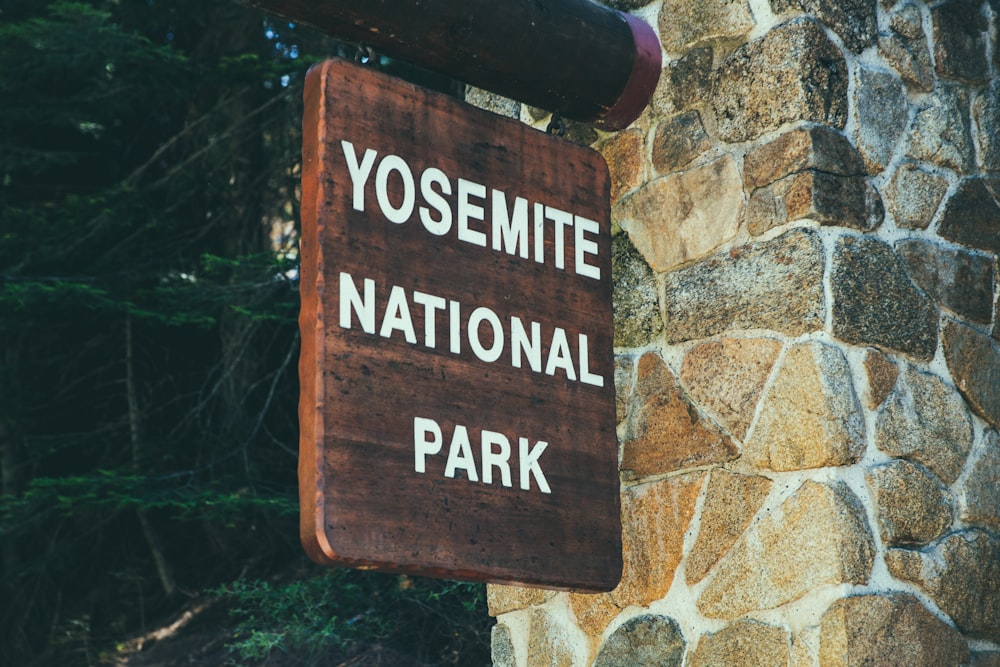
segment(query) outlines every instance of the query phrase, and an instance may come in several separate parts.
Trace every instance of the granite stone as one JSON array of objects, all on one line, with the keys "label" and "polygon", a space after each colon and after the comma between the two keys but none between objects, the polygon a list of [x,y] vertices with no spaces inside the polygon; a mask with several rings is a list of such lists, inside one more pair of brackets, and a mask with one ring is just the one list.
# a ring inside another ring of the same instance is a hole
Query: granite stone
[{"label": "granite stone", "polygon": [[941,536],[953,523],[951,495],[935,476],[916,464],[903,460],[896,460],[869,469],[865,476],[875,504],[875,511],[883,543],[890,546],[909,545],[925,545]]},{"label": "granite stone", "polygon": [[794,336],[823,328],[825,302],[822,282],[824,262],[822,243],[814,230],[793,229],[774,239],[753,243],[718,254],[690,267],[667,273],[663,281],[663,301],[666,339],[668,343],[704,338],[727,332],[751,329],[768,329]]},{"label": "granite stone", "polygon": [[663,322],[658,299],[658,286],[652,270],[624,233],[612,237],[612,272],[614,288],[612,295],[614,335],[615,347],[641,347],[661,337],[663,333]]},{"label": "granite stone", "polygon": [[644,614],[628,620],[613,632],[605,641],[592,664],[595,667],[636,667],[642,665],[662,667],[679,667],[683,666],[686,643],[678,623],[668,617],[651,614]]},{"label": "granite stone", "polygon": [[900,260],[885,242],[869,237],[844,236],[837,240],[834,252],[831,283],[833,298],[833,334],[848,343],[883,347],[926,360],[933,358],[937,345],[938,312],[932,301],[915,287],[907,275]]},{"label": "granite stone", "polygon": [[753,139],[793,121],[810,121],[843,129],[847,119],[848,70],[843,54],[829,39],[819,24],[810,19],[794,19],[768,31],[765,35],[744,45],[731,54],[718,68],[712,99],[719,135],[726,142],[739,142]]},{"label": "granite stone", "polygon": [[949,485],[955,481],[961,472],[972,445],[974,434],[972,423],[966,405],[956,391],[935,375],[920,372],[909,366],[876,420],[875,444],[882,451],[892,456],[914,461],[931,470],[936,476]]},{"label": "granite stone", "polygon": [[1000,426],[1000,357],[1000,343],[981,333],[965,325],[950,320],[946,323],[942,337],[946,362],[958,388],[974,411],[994,427]]},{"label": "granite stone", "polygon": [[714,633],[707,634],[701,638],[691,653],[687,667],[716,667],[722,665],[737,667],[766,667],[772,665],[786,665],[789,659],[789,633],[786,629],[752,620],[739,620]]},{"label": "granite stone", "polygon": [[992,320],[995,273],[994,275],[994,258],[958,249],[949,248],[925,239],[910,239],[896,243],[896,250],[909,274],[920,288],[940,306],[949,310],[968,321],[988,325]]},{"label": "granite stone", "polygon": [[945,203],[938,232],[942,238],[961,244],[994,253],[1000,253],[1000,204],[996,195],[1000,190],[1000,181],[991,177],[971,177],[961,180],[954,195]]},{"label": "granite stone", "polygon": [[884,203],[887,211],[893,218],[898,227],[913,229],[927,229],[947,192],[948,183],[945,177],[927,170],[919,165],[911,162],[906,162],[899,165],[882,191]]}]

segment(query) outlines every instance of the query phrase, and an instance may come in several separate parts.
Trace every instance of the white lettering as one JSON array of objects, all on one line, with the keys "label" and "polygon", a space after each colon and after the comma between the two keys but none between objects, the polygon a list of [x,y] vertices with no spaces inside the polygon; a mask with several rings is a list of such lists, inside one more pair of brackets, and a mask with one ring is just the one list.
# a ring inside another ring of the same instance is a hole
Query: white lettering
[{"label": "white lettering", "polygon": [[[450,231],[452,224],[452,212],[447,201],[442,195],[452,195],[451,185],[446,175],[440,170],[436,168],[428,168],[422,173],[420,183],[421,195],[426,203],[437,211],[440,217],[437,221],[433,219],[428,208],[423,206],[419,208],[420,220],[429,233],[442,237]],[[432,186],[436,184],[440,186],[441,194],[435,191]]]},{"label": "white lettering", "polygon": [[[511,441],[505,434],[484,428],[480,432],[480,465],[478,473],[467,426],[456,424],[451,439],[443,476],[454,479],[463,470],[469,481],[493,485],[499,477],[499,484],[512,489],[511,458],[512,454]],[[528,437],[519,437],[517,454],[520,490],[531,491],[531,478],[542,493],[550,494],[551,490],[539,461],[549,443],[541,439],[529,448],[530,442]],[[444,437],[440,424],[434,419],[414,416],[413,422],[414,471],[425,475],[427,471],[427,458],[441,454]]]},{"label": "white lettering", "polygon": [[353,186],[352,204],[355,211],[364,211],[364,191],[366,183],[376,159],[377,153],[371,149],[367,149],[359,165],[353,144],[347,141],[341,141],[342,148]]},{"label": "white lettering", "polygon": [[431,348],[436,348],[436,310],[443,310],[446,306],[446,300],[443,298],[417,291],[413,291],[413,301],[424,306],[424,327],[425,333],[424,346]]},{"label": "white lettering", "polygon": [[564,370],[569,380],[576,380],[576,376],[565,330],[557,326],[554,331],[545,370],[546,375],[554,376],[556,370],[560,368]]},{"label": "white lettering", "polygon": [[595,235],[599,234],[599,224],[595,221],[579,216],[575,216],[575,237],[574,241],[575,255],[575,272],[580,275],[600,280],[600,267],[585,263],[585,256],[590,255],[596,257],[598,253],[598,246],[597,242],[584,236],[585,233]]},{"label": "white lettering", "polygon": [[528,451],[529,440],[523,436],[519,440],[519,481],[521,490],[530,490],[530,477],[534,476],[539,489],[544,493],[550,494],[551,491],[543,472],[539,466],[538,459],[548,446],[546,441],[538,441],[532,449]]},{"label": "white lettering", "polygon": [[446,477],[455,478],[457,469],[465,470],[469,480],[474,482],[478,481],[478,477],[466,426],[456,425],[450,446],[449,454],[444,473]]},{"label": "white lettering", "polygon": [[359,293],[351,275],[340,271],[339,308],[339,324],[342,328],[351,329],[351,310],[356,314],[364,332],[371,334],[375,334],[375,280],[364,279],[364,299]]},{"label": "white lettering", "polygon": [[406,342],[416,344],[416,336],[413,326],[404,290],[399,286],[392,286],[388,302],[379,333],[383,338],[390,338],[394,330],[402,331]]},{"label": "white lettering", "polygon": [[494,250],[502,250],[511,255],[517,254],[523,258],[528,258],[528,203],[526,199],[519,197],[515,198],[513,213],[509,215],[506,197],[503,191],[494,190],[492,200],[492,246]]},{"label": "white lettering", "polygon": [[[443,440],[441,429],[437,422],[432,419],[414,417],[414,471],[420,473],[425,473],[425,464],[427,455],[435,455],[440,452]],[[429,441],[427,435],[433,436]]]},{"label": "white lettering", "polygon": [[512,365],[516,368],[522,368],[522,354],[527,361],[532,371],[541,372],[542,361],[540,331],[540,324],[536,322],[530,322],[531,333],[530,338],[520,318],[513,316],[511,320],[511,337]]},{"label": "white lettering", "polygon": [[480,184],[459,178],[458,182],[457,223],[457,234],[459,240],[483,247],[487,245],[486,236],[484,232],[469,228],[469,220],[484,220],[485,211],[483,207],[470,202],[468,198],[473,197],[481,199],[486,199],[486,187]]},{"label": "white lettering", "polygon": [[[493,480],[493,468],[497,468],[500,472],[502,486],[511,487],[511,476],[509,462],[511,451],[510,442],[503,434],[483,429],[481,433],[481,451],[482,479],[483,483],[491,484]],[[498,452],[493,451],[494,444],[500,447]]]},{"label": "white lettering", "polygon": [[[504,345],[504,337],[501,323],[497,315],[490,309],[486,307],[478,307],[471,313],[468,324],[468,337],[470,346],[477,357],[481,360],[487,362],[495,362],[501,355]],[[484,347],[480,338],[480,325],[485,321],[491,326],[493,337],[491,348]]]},{"label": "white lettering", "polygon": [[589,369],[589,344],[587,335],[581,333],[578,338],[579,342],[580,376],[580,381],[595,386],[600,387],[604,387],[604,380],[603,376],[591,373]]},{"label": "white lettering", "polygon": [[[390,221],[397,224],[405,223],[411,217],[415,203],[415,194],[414,179],[409,167],[401,157],[394,155],[387,155],[380,162],[376,172],[376,194],[378,203],[383,214]],[[398,173],[403,184],[403,198],[399,207],[394,207],[389,199],[388,186],[389,175],[393,172]]]},{"label": "white lettering", "polygon": [[554,228],[555,239],[554,256],[554,265],[560,269],[564,269],[565,263],[565,227],[573,225],[573,215],[569,213],[547,205],[545,208],[547,218],[551,219],[555,223]]}]

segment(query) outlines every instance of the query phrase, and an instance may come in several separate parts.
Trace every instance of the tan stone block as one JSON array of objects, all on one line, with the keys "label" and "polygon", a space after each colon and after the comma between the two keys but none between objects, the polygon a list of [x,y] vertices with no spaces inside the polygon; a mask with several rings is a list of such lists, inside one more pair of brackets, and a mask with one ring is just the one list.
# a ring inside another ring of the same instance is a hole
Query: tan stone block
[{"label": "tan stone block", "polygon": [[569,593],[569,601],[578,625],[583,631],[592,636],[599,636],[612,620],[621,612],[621,608],[615,604],[614,600],[609,593],[588,594]]},{"label": "tan stone block", "polygon": [[984,446],[980,454],[970,466],[970,472],[963,481],[959,493],[961,500],[961,518],[968,524],[979,525],[1000,532],[1000,437],[996,431],[991,431],[986,436]]},{"label": "tan stone block", "polygon": [[863,177],[833,175],[814,170],[808,170],[787,176],[776,182],[754,191],[748,209],[748,229],[752,235],[757,236],[772,228],[798,220],[810,219],[826,226],[841,226],[867,231],[873,229],[881,223],[884,217],[884,208],[878,195]]},{"label": "tan stone block", "polygon": [[898,578],[916,583],[956,625],[966,635],[1000,642],[1000,540],[985,531],[973,529],[950,534],[930,548],[919,551],[891,549],[886,552],[886,563],[891,573]]},{"label": "tan stone block", "polygon": [[872,468],[866,472],[866,479],[872,494],[883,543],[888,545],[911,544],[924,545],[940,536],[953,523],[951,495],[931,473],[908,461],[898,460]]},{"label": "tan stone block", "polygon": [[637,378],[631,406],[626,418],[622,443],[621,472],[626,479],[636,479],[729,460],[737,457],[737,450],[731,439],[708,420],[702,418],[695,407],[684,395],[676,378],[656,353],[650,352],[643,355],[638,362]]},{"label": "tan stone block", "polygon": [[744,162],[744,179],[747,189],[756,189],[773,183],[791,174],[813,170],[840,176],[862,176],[865,172],[861,156],[843,133],[822,125],[808,125],[787,132],[772,140],[749,151]]},{"label": "tan stone block", "polygon": [[781,342],[771,339],[724,338],[717,341],[702,344],[690,350],[685,357],[680,373],[680,379],[694,401],[726,428],[733,437],[742,440],[751,424],[761,392],[781,348]]},{"label": "tan stone block", "polygon": [[697,540],[686,562],[686,580],[690,584],[700,581],[729,549],[744,531],[770,491],[771,481],[764,477],[735,474],[721,469],[715,469],[711,473],[701,514],[701,521]]},{"label": "tan stone block", "polygon": [[710,163],[684,172],[663,176],[652,181],[623,199],[617,210],[621,228],[627,231],[634,244],[655,272],[662,272],[708,255],[736,236],[745,206],[742,179],[732,156],[728,154]]},{"label": "tan stone block", "polygon": [[899,374],[898,366],[887,356],[874,348],[868,348],[865,352],[864,366],[867,379],[867,389],[865,393],[866,405],[871,410],[876,410],[885,400],[889,395],[894,387]]},{"label": "tan stone block", "polygon": [[961,635],[922,606],[914,596],[901,594],[853,596],[836,601],[821,619],[820,665],[878,665],[888,667],[909,667],[919,665],[953,665],[968,664],[969,654],[965,640]]},{"label": "tan stone block", "polygon": [[644,174],[644,166],[646,162],[644,156],[644,133],[638,129],[631,129],[624,132],[617,133],[601,146],[599,150],[604,157],[608,165],[611,178],[611,201],[613,205],[624,194],[638,187],[642,182]]},{"label": "tan stone block", "polygon": [[843,355],[837,348],[817,342],[799,344],[789,350],[772,384],[764,398],[760,414],[743,447],[744,457],[753,465],[762,469],[785,471],[832,466],[850,465],[860,458],[864,449],[864,421],[852,387],[850,370]]},{"label": "tan stone block", "polygon": [[744,667],[774,665],[787,665],[789,658],[789,635],[785,629],[751,620],[743,620],[732,623],[720,631],[702,637],[695,647],[688,661],[688,667],[713,667],[724,665],[731,667]]},{"label": "tan stone block", "polygon": [[848,106],[848,68],[843,54],[817,22],[809,19],[794,19],[770,30],[760,38],[747,43],[732,53],[718,68],[712,98],[718,134],[726,142],[739,142],[751,140],[791,122],[808,121],[839,128],[845,126]]},{"label": "tan stone block", "polygon": [[554,595],[555,592],[541,589],[493,584],[487,584],[487,602],[489,614],[495,617],[502,614],[541,604]]},{"label": "tan stone block", "polygon": [[664,0],[659,17],[659,27],[661,43],[668,53],[679,53],[701,43],[741,37],[749,33],[755,25],[748,0],[702,0],[696,3],[685,0]]},{"label": "tan stone block", "polygon": [[574,654],[571,641],[565,628],[561,627],[548,613],[541,610],[536,610],[531,613],[527,658],[527,667],[574,667]]},{"label": "tan stone block", "polygon": [[874,561],[874,543],[861,503],[846,486],[840,483],[828,485],[807,481],[777,509],[749,527],[715,568],[696,606],[708,618],[737,618],[753,610],[772,609],[791,602],[820,587],[847,583],[866,584]]},{"label": "tan stone block", "polygon": [[593,663],[593,667],[635,667],[656,665],[658,667],[679,667],[683,665],[686,643],[678,623],[673,619],[663,616],[651,614],[644,614],[630,619],[617,628],[604,642]]},{"label": "tan stone block", "polygon": [[[880,450],[890,455],[915,461],[925,466],[947,484],[953,483],[960,475],[972,445],[974,436],[973,425],[966,406],[959,394],[936,375],[921,373],[909,366],[879,414],[876,424],[875,443]],[[983,364],[983,359],[976,359],[974,363]]]},{"label": "tan stone block", "polygon": [[623,530],[623,569],[622,582],[610,594],[616,605],[622,608],[632,605],[644,607],[664,597],[671,586],[676,569],[682,557],[684,536],[695,510],[695,506],[705,478],[705,473],[698,472],[677,476],[651,483],[627,488],[622,494]]}]

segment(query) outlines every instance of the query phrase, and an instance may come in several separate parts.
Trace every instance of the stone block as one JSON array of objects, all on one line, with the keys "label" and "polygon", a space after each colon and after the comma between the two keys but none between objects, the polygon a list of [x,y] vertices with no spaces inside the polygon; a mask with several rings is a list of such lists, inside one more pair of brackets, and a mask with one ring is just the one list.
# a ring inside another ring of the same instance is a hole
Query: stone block
[{"label": "stone block", "polygon": [[648,352],[641,357],[638,364],[635,392],[622,431],[621,439],[622,445],[621,470],[623,478],[630,480],[716,463],[720,463],[736,458],[738,452],[730,437],[710,421],[702,417],[696,408],[684,394],[676,378],[655,352]]},{"label": "stone block", "polygon": [[948,240],[968,246],[994,253],[1000,253],[1000,204],[996,195],[1000,190],[1000,181],[994,178],[971,177],[962,180],[954,194],[945,204],[939,227],[939,235]]},{"label": "stone block", "polygon": [[743,214],[745,203],[741,176],[731,155],[725,155],[711,163],[655,179],[624,199],[617,210],[622,229],[626,230],[635,245],[654,271],[662,272],[708,255],[736,236]]},{"label": "stone block", "polygon": [[1000,79],[993,79],[989,86],[975,95],[973,101],[973,121],[976,129],[979,147],[977,166],[984,171],[1000,172]]},{"label": "stone block", "polygon": [[517,667],[516,655],[510,630],[508,626],[502,623],[498,623],[491,629],[491,661],[493,667]]},{"label": "stone block", "polygon": [[917,5],[909,2],[902,5],[890,18],[890,29],[884,34],[878,36],[878,52],[900,75],[906,85],[920,92],[930,92],[934,85],[934,72],[926,36],[923,29],[921,12]]},{"label": "stone block", "polygon": [[682,557],[684,536],[694,513],[697,501],[703,485],[705,473],[697,472],[671,477],[651,483],[626,488],[622,494],[623,540],[623,573],[621,582],[610,594],[614,603],[622,609],[631,605],[645,607],[665,596],[671,585],[677,567]]},{"label": "stone block", "polygon": [[867,583],[874,560],[874,543],[861,503],[842,482],[829,485],[807,481],[778,508],[750,526],[715,568],[697,602],[698,609],[705,617],[734,619],[754,610],[773,609],[798,599],[810,591],[827,585]]},{"label": "stone block", "polygon": [[873,348],[868,348],[865,352],[864,366],[867,380],[867,389],[865,393],[866,405],[869,410],[876,410],[890,394],[896,383],[899,373],[898,367],[888,356]]},{"label": "stone block", "polygon": [[790,641],[788,631],[779,627],[752,620],[739,620],[717,632],[703,636],[695,647],[688,662],[688,667],[714,667],[722,665],[737,667],[745,666],[786,665],[789,659],[789,649]]},{"label": "stone block", "polygon": [[1000,437],[996,431],[989,431],[986,436],[982,450],[972,463],[968,474],[957,491],[960,502],[960,516],[965,523],[979,526],[1000,532]]},{"label": "stone block", "polygon": [[743,533],[771,490],[771,481],[761,476],[737,474],[718,468],[711,472],[704,501],[697,540],[687,560],[685,574],[687,582],[691,584],[701,581]]},{"label": "stone block", "polygon": [[853,97],[853,105],[855,124],[855,142],[870,174],[879,174],[888,165],[905,130],[908,122],[908,111],[907,94],[901,79],[892,72],[861,66],[858,71]]},{"label": "stone block", "polygon": [[814,230],[793,229],[772,240],[754,243],[719,254],[695,265],[666,274],[663,279],[665,332],[668,343],[711,337],[720,333],[750,329],[768,329],[794,336],[823,328],[825,304],[822,281],[824,266],[823,244]]},{"label": "stone block", "polygon": [[494,617],[510,612],[541,604],[554,595],[554,592],[536,588],[531,588],[494,584],[487,584],[487,603],[489,614]]},{"label": "stone block", "polygon": [[589,635],[594,636],[600,635],[612,620],[622,611],[609,593],[590,594],[570,593],[568,597],[570,606],[574,614],[578,627]]},{"label": "stone block", "polygon": [[616,347],[641,347],[659,338],[663,332],[663,322],[659,304],[657,281],[652,270],[625,234],[618,234],[612,238],[612,272],[614,288],[612,295],[613,309],[614,343]]},{"label": "stone block", "polygon": [[744,178],[746,189],[752,190],[772,183],[789,175],[810,170],[841,176],[861,176],[865,174],[865,167],[860,155],[844,134],[827,126],[817,125],[806,125],[783,133],[774,139],[748,151],[744,161]]},{"label": "stone block", "polygon": [[645,151],[645,140],[644,133],[638,129],[632,129],[614,134],[610,139],[601,145],[600,151],[608,165],[611,178],[611,203],[614,204],[626,193],[640,186],[644,179]]},{"label": "stone block", "polygon": [[894,594],[852,596],[837,601],[824,613],[820,625],[820,664],[825,665],[878,665],[882,667],[905,667],[966,664],[970,657],[965,640],[961,635],[922,606],[919,600],[909,594]]},{"label": "stone block", "polygon": [[937,478],[919,466],[904,460],[898,460],[871,468],[866,473],[866,481],[872,493],[881,537],[884,544],[892,546],[905,545],[925,545],[941,536],[953,521],[951,496]]},{"label": "stone block", "polygon": [[969,114],[969,98],[965,89],[954,85],[942,85],[924,100],[912,121],[906,155],[911,158],[924,161],[963,174],[969,173],[973,164],[973,147]]},{"label": "stone block", "polygon": [[664,616],[649,614],[644,614],[628,620],[613,632],[604,643],[593,662],[593,667],[636,667],[642,665],[655,665],[659,667],[682,667],[686,644],[679,626],[676,621]]},{"label": "stone block", "polygon": [[966,326],[953,321],[947,321],[942,337],[946,362],[959,390],[969,403],[974,411],[995,427],[1000,427],[1000,354],[1000,343]]},{"label": "stone block", "polygon": [[479,108],[504,116],[515,118],[519,118],[521,106],[519,102],[489,91],[470,86],[465,89],[465,101]]},{"label": "stone block", "polygon": [[700,115],[696,110],[689,110],[661,121],[658,125],[654,134],[652,150],[652,163],[657,172],[664,173],[675,171],[684,167],[711,147],[711,143],[702,123]]},{"label": "stone block", "polygon": [[928,171],[913,163],[904,163],[899,165],[884,188],[882,193],[885,206],[894,219],[897,226],[912,229],[926,229],[929,225],[946,193],[948,186],[947,180],[942,176]]},{"label": "stone block", "polygon": [[890,549],[886,554],[886,563],[891,574],[901,579],[914,582],[953,620],[959,630],[972,637],[996,641],[1000,640],[1000,541],[986,532],[973,529],[950,534],[932,548],[921,551]]},{"label": "stone block", "polygon": [[616,424],[621,422],[625,418],[627,411],[627,407],[634,387],[633,358],[626,355],[615,355],[614,362],[614,374],[616,405]]},{"label": "stone block", "polygon": [[972,423],[965,405],[960,396],[937,376],[907,368],[903,377],[879,414],[876,421],[875,444],[882,451],[892,456],[912,460],[926,467],[947,484],[953,483],[960,474],[972,445],[974,434]]},{"label": "stone block", "polygon": [[814,170],[809,170],[791,175],[753,192],[747,206],[748,229],[752,235],[759,236],[770,229],[793,221],[807,219],[814,220],[825,226],[841,226],[866,231],[872,230],[883,221],[884,210],[879,196],[863,177],[845,177]]},{"label": "stone block", "polygon": [[989,79],[989,65],[987,54],[989,39],[989,23],[982,11],[982,2],[978,0],[947,0],[932,7],[930,12],[936,69],[940,76],[947,79],[958,79],[971,83],[981,83]]},{"label": "stone block", "polygon": [[678,54],[700,44],[743,37],[751,31],[755,24],[748,0],[703,0],[697,3],[693,3],[687,0],[664,0],[659,13],[659,27],[660,39],[665,51],[672,54]]},{"label": "stone block", "polygon": [[785,471],[850,465],[859,460],[864,450],[864,419],[851,382],[851,373],[842,352],[837,348],[817,342],[796,345],[790,349],[763,399],[760,414],[743,447],[744,458],[758,469]]},{"label": "stone block", "polygon": [[844,56],[814,20],[794,19],[771,30],[765,35],[739,48],[724,61],[717,72],[712,100],[715,112],[719,135],[724,141],[737,142],[750,140],[790,122],[806,120],[843,129],[847,118],[848,73]]},{"label": "stone block", "polygon": [[859,53],[875,42],[877,28],[875,0],[797,0],[802,8],[807,12],[815,16],[823,23],[831,27],[844,43],[846,47],[855,53]]},{"label": "stone block", "polygon": [[674,114],[692,108],[707,106],[711,98],[712,80],[713,52],[712,47],[703,47],[690,50],[677,60],[665,65],[651,103],[654,111],[661,115]]},{"label": "stone block", "polygon": [[735,438],[742,441],[752,421],[763,388],[782,346],[777,340],[763,338],[724,338],[693,347],[685,356],[680,373],[680,378],[692,399],[719,423]]},{"label": "stone block", "polygon": [[530,614],[527,659],[527,667],[573,667],[575,663],[575,655],[573,649],[573,644],[568,632],[549,614],[542,610],[535,610]]},{"label": "stone block", "polygon": [[922,239],[911,239],[898,242],[895,248],[908,273],[918,286],[940,306],[953,312],[968,321],[989,325],[992,319],[994,283],[994,258],[950,248]]},{"label": "stone block", "polygon": [[934,355],[937,344],[938,312],[932,301],[915,287],[907,275],[900,260],[886,243],[870,237],[845,236],[837,240],[834,252],[832,273],[833,317],[833,334],[842,340],[855,344],[880,346],[929,361]]}]

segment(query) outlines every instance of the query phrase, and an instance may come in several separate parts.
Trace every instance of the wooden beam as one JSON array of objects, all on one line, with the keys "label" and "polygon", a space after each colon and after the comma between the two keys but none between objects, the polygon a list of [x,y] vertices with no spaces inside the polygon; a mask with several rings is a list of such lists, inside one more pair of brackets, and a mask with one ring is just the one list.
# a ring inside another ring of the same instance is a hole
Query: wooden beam
[{"label": "wooden beam", "polygon": [[289,0],[237,0],[304,24],[310,25],[341,40],[369,45],[380,53],[449,75],[463,82],[578,120],[615,130],[628,126],[651,100],[661,69],[660,39],[647,23],[589,0]]}]

